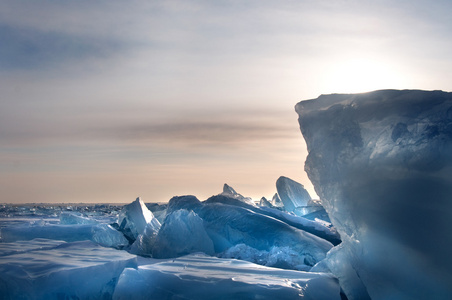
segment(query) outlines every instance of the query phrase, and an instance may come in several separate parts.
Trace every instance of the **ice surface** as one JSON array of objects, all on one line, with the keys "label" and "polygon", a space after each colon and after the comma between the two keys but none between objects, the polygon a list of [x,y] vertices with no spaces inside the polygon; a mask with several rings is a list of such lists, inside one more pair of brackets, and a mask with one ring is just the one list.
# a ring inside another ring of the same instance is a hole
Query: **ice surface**
[{"label": "ice surface", "polygon": [[120,213],[118,218],[119,230],[127,237],[129,241],[135,241],[140,234],[144,233],[145,229],[148,224],[157,231],[160,227],[160,222],[158,221],[140,198],[138,198],[133,202],[124,206]]},{"label": "ice surface", "polygon": [[300,127],[307,144],[309,154],[307,158],[305,168],[333,223],[342,236],[343,244],[330,252],[324,264],[337,276],[350,299],[365,299],[369,294],[372,299],[452,299],[452,260],[450,256],[452,238],[450,222],[452,215],[452,94],[439,91],[397,90],[383,90],[364,94],[324,95],[314,100],[300,102],[296,107],[299,117]]},{"label": "ice surface", "polygon": [[90,241],[75,242],[69,243],[62,241],[38,239],[25,242],[0,243],[0,299],[111,299],[117,281],[124,268],[137,268],[136,257],[124,251],[102,247]]},{"label": "ice surface", "polygon": [[278,195],[284,205],[285,210],[289,212],[293,212],[300,216],[306,213],[302,212],[301,213],[296,209],[299,207],[305,207],[311,199],[309,193],[305,190],[303,185],[286,177],[282,176],[277,179],[276,184]]},{"label": "ice surface", "polygon": [[42,238],[67,241],[68,242],[87,240],[93,241],[103,246],[110,247],[121,248],[129,244],[124,235],[107,224],[83,225],[59,225],[49,224],[44,226],[36,225],[32,225],[12,226],[1,228],[1,238],[2,242],[12,242],[24,240],[31,240],[37,238]]},{"label": "ice surface", "polygon": [[155,264],[125,269],[121,275],[112,299],[132,299],[136,300],[145,299],[195,299],[199,300],[210,299],[313,299],[320,300],[325,299],[330,300],[341,299],[339,286],[335,278],[327,274],[293,271],[270,268],[243,261],[210,257],[200,254],[191,255]]}]

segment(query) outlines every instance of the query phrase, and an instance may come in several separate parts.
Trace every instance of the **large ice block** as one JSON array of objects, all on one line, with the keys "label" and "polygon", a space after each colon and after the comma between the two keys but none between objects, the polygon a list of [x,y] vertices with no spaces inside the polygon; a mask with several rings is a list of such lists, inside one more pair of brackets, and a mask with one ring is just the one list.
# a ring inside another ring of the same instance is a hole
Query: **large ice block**
[{"label": "large ice block", "polygon": [[301,102],[296,105],[300,127],[307,144],[309,154],[306,160],[305,168],[334,225],[340,233],[343,243],[329,253],[326,263],[340,281],[350,299],[365,299],[369,294],[372,299],[452,299],[452,261],[451,257],[452,237],[450,221],[452,217],[452,93],[439,91],[401,90],[381,90],[363,94],[343,94],[323,95],[316,99]]}]

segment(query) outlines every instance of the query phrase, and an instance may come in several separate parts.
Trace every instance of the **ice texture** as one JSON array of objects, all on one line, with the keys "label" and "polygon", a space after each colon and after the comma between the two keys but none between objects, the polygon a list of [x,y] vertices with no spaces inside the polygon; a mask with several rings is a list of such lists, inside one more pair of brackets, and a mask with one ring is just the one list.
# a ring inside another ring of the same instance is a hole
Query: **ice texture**
[{"label": "ice texture", "polygon": [[160,227],[160,222],[158,221],[140,198],[138,198],[133,202],[124,206],[120,213],[118,218],[119,230],[126,236],[128,240],[133,242],[137,239],[140,234],[144,233],[145,229],[148,224],[157,231]]},{"label": "ice texture", "polygon": [[25,242],[0,243],[0,299],[111,299],[117,281],[124,268],[137,268],[136,257],[124,251],[102,247],[90,241],[86,241],[67,243],[63,241],[37,239]]},{"label": "ice texture", "polygon": [[303,185],[287,177],[281,176],[276,182],[277,191],[280,199],[283,202],[285,210],[289,212],[293,212],[298,215],[303,216],[304,212],[300,213],[297,209],[299,207],[305,207],[311,199],[309,193],[305,190]]},{"label": "ice texture", "polygon": [[338,278],[349,299],[421,299],[452,299],[452,260],[450,256],[452,245],[451,222],[452,216],[452,93],[439,91],[401,90],[381,90],[362,94],[343,94],[323,95],[316,99],[301,102],[296,105],[300,127],[307,144],[309,154],[306,160],[305,168],[332,222],[340,233],[343,243],[328,254],[328,258],[322,264],[333,272]]},{"label": "ice texture", "polygon": [[336,279],[328,274],[284,270],[266,267],[243,261],[210,257],[202,254],[195,254],[150,265],[140,266],[136,269],[132,268],[125,269],[121,275],[112,299],[131,299],[135,300],[146,299],[196,299],[200,300],[211,299],[292,299],[341,300],[341,291]]}]

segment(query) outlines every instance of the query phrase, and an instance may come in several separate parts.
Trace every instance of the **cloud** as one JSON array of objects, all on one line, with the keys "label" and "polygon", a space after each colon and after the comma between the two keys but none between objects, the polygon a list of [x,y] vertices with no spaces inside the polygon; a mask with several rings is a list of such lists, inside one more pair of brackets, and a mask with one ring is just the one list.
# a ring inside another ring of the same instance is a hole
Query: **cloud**
[{"label": "cloud", "polygon": [[76,63],[81,60],[89,58],[101,59],[118,51],[122,48],[120,42],[109,38],[96,38],[71,34],[67,34],[56,31],[45,32],[30,28],[13,27],[5,24],[0,24],[0,39],[2,42],[0,45],[0,69],[4,70],[19,69],[25,69],[48,68],[60,63]]}]

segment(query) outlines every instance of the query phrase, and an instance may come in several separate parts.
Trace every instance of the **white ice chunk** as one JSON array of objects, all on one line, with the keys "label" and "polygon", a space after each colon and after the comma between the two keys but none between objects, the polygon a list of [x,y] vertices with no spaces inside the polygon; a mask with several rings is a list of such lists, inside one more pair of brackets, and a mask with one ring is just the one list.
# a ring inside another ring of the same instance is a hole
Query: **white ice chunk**
[{"label": "white ice chunk", "polygon": [[[117,281],[124,268],[133,268],[137,266],[136,257],[124,251],[102,247],[90,241],[66,243],[61,241],[41,240],[28,241],[28,250],[22,251],[24,242],[8,243],[0,243],[0,254],[10,250],[9,255],[0,255],[0,298],[5,299],[111,299]],[[11,252],[14,247],[18,250]]]},{"label": "white ice chunk", "polygon": [[335,278],[327,274],[284,270],[265,267],[248,262],[230,259],[222,259],[196,254],[150,265],[141,266],[136,269],[126,268],[121,275],[112,299],[131,299],[135,300],[146,299],[195,299],[199,300],[212,299],[292,299],[341,300],[340,288]]},{"label": "white ice chunk", "polygon": [[155,218],[150,210],[146,206],[143,201],[139,197],[133,202],[124,206],[119,215],[118,219],[119,229],[128,239],[132,241],[136,240],[139,235],[143,233],[147,225],[147,224],[151,223],[151,226],[157,230],[160,228],[160,222]]}]

